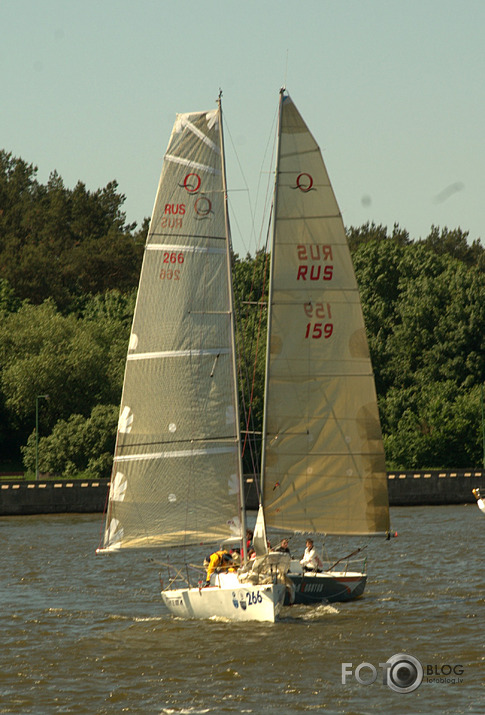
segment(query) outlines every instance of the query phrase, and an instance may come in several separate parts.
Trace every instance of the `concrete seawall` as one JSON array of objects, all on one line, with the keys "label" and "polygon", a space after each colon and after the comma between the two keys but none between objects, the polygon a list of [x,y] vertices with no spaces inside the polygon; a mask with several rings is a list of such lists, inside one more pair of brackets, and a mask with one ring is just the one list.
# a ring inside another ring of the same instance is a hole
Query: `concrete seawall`
[{"label": "concrete seawall", "polygon": [[[0,481],[0,516],[65,513],[95,513],[104,511],[108,498],[109,479],[89,480],[52,480],[26,481],[18,480]],[[391,506],[461,504],[476,502],[471,490],[478,487],[485,495],[485,470],[459,469],[455,470],[441,470],[388,472],[389,501]],[[254,481],[247,478],[245,499],[248,509],[255,510],[259,506]]]},{"label": "concrete seawall", "polygon": [[471,489],[478,488],[485,494],[485,470],[457,469],[455,470],[441,470],[388,472],[388,484],[389,502],[391,506],[428,505],[437,505],[471,503],[476,501]]},{"label": "concrete seawall", "polygon": [[[388,472],[388,490],[390,506],[437,505],[473,503],[476,501],[472,493],[472,488],[479,488],[485,495],[485,470],[465,469],[455,469],[451,470],[399,471]],[[254,510],[258,508],[258,501],[255,484],[251,480],[247,480],[245,499],[248,508]]]},{"label": "concrete seawall", "polygon": [[24,481],[20,480],[0,482],[0,516],[65,513],[90,513],[103,512],[107,501],[109,480],[105,479],[93,480],[50,480]]}]

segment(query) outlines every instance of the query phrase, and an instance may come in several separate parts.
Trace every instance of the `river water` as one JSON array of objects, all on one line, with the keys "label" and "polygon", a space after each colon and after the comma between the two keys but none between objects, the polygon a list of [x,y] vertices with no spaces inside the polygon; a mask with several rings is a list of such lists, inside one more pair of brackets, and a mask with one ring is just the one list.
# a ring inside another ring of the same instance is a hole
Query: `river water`
[{"label": "river water", "polygon": [[[276,624],[176,620],[164,609],[159,594],[159,568],[149,553],[94,556],[101,527],[101,515],[70,515],[0,518],[1,561],[0,598],[0,713],[79,713],[93,715],[104,713],[256,713],[344,713],[349,715],[421,713],[485,713],[484,607],[485,603],[484,551],[485,519],[474,504],[460,506],[392,508],[390,519],[399,536],[388,541],[370,539],[367,549],[369,581],[363,598],[355,602],[314,607],[292,606]],[[379,663],[402,661],[401,653],[411,656],[423,667],[423,681],[411,693],[384,683],[385,669]],[[354,541],[327,537],[326,548],[341,555],[356,545]],[[290,544],[296,556],[303,546],[297,537]]]}]

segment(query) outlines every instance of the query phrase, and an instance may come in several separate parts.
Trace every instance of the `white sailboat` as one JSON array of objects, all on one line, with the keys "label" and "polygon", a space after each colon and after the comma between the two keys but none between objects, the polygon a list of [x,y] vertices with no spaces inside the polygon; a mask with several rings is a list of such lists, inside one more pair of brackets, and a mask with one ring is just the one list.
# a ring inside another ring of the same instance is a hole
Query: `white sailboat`
[{"label": "white sailboat", "polygon": [[[389,534],[389,518],[386,468],[374,381],[357,284],[341,214],[318,145],[288,94],[281,90],[280,103],[268,313],[268,334],[261,476],[265,525],[287,535],[294,533],[354,535]],[[348,600],[361,594],[366,584],[366,572],[335,568],[319,573],[303,572],[299,560],[293,560],[289,574],[296,587],[296,602],[310,603],[325,600]]]},{"label": "white sailboat", "polygon": [[274,621],[282,606],[286,590],[284,579],[290,561],[266,555],[251,564],[246,563],[246,533],[243,497],[235,355],[230,243],[220,99],[217,110],[177,115],[165,157],[147,239],[128,351],[104,539],[100,552],[124,549],[177,547],[183,560],[189,547],[218,545],[226,539],[238,539],[243,557],[242,573],[221,572],[212,576],[210,586],[182,584],[175,578],[161,594],[170,612],[182,617]]}]

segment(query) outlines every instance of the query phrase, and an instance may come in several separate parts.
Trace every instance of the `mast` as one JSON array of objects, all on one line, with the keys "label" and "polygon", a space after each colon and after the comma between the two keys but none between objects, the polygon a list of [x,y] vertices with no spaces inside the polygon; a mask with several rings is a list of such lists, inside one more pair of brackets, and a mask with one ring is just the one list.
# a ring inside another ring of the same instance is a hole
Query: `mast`
[{"label": "mast", "polygon": [[224,144],[222,114],[222,90],[221,90],[217,101],[219,113],[220,131],[220,143],[222,174],[222,179],[224,198],[224,217],[226,233],[226,251],[229,299],[230,305],[231,335],[232,358],[233,368],[233,384],[236,412],[235,416],[236,422],[236,434],[238,449],[238,470],[239,492],[239,513],[241,525],[243,550],[243,562],[247,560],[246,516],[244,498],[243,470],[242,465],[240,424],[239,419],[239,404],[237,374],[236,348],[235,339],[235,325],[234,294],[232,276],[232,245],[229,219]]},{"label": "mast", "polygon": [[282,106],[284,97],[285,87],[281,87],[280,92],[278,121],[277,140],[277,147],[275,173],[275,179],[273,203],[273,219],[270,252],[270,273],[268,295],[267,336],[265,372],[265,384],[262,435],[261,479],[260,488],[260,507],[263,499],[266,461],[267,423],[267,397],[270,357],[270,343],[272,312],[273,290],[274,253],[276,229],[276,209],[278,194],[278,178],[280,158],[281,134],[282,112]]}]

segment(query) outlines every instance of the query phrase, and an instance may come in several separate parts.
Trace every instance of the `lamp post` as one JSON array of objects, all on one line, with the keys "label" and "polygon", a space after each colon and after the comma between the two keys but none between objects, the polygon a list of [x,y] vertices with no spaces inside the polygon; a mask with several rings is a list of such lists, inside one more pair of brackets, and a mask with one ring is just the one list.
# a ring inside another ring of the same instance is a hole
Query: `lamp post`
[{"label": "lamp post", "polygon": [[38,452],[39,432],[39,399],[48,399],[50,395],[44,394],[46,395],[42,395],[36,396],[36,420],[35,435],[36,439],[35,446],[35,476],[36,482],[39,478]]},{"label": "lamp post", "polygon": [[485,427],[484,404],[484,385],[482,382],[481,387],[481,413],[482,431],[482,435],[483,457],[483,466],[485,470]]}]

